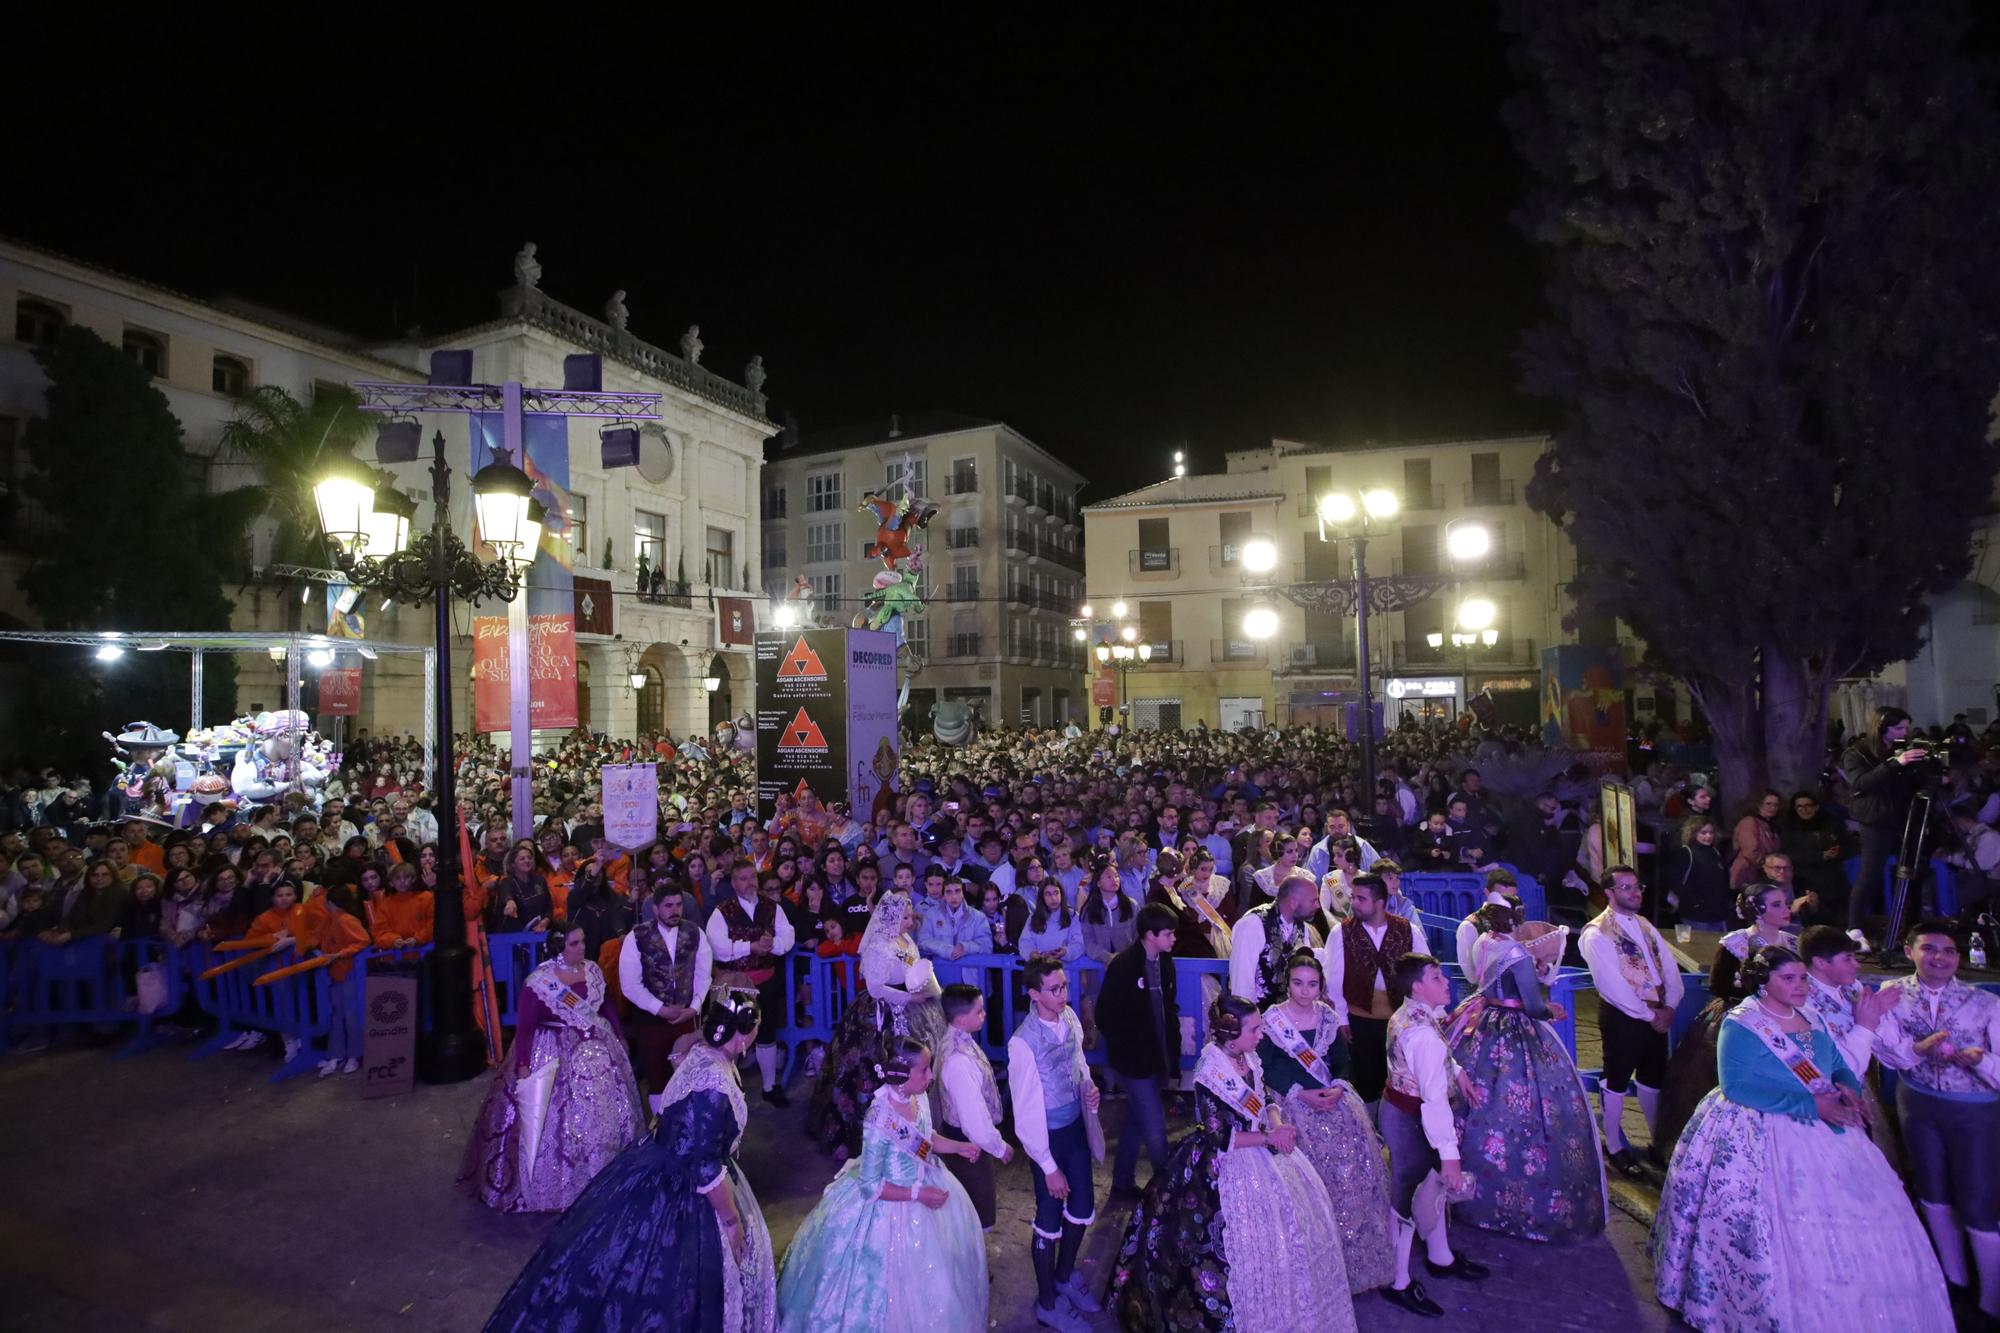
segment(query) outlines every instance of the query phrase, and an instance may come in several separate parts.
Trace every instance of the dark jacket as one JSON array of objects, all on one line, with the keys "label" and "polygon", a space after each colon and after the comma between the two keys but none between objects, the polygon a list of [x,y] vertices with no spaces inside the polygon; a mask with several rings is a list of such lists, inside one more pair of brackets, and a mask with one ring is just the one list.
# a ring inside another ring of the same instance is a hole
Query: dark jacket
[{"label": "dark jacket", "polygon": [[1729,869],[1717,845],[1704,846],[1697,842],[1684,845],[1671,854],[1665,879],[1666,889],[1678,897],[1677,915],[1684,920],[1723,924],[1726,930],[1735,921],[1734,896],[1730,883]]},{"label": "dark jacket", "polygon": [[1923,764],[1906,766],[1897,762],[1876,737],[1865,736],[1844,751],[1840,766],[1850,785],[1849,813],[1856,822],[1865,826],[1900,828],[1912,799],[1921,785]]},{"label": "dark jacket", "polygon": [[1164,954],[1158,959],[1166,1045],[1163,1051],[1154,1028],[1151,998],[1144,986],[1146,968],[1143,944],[1135,943],[1118,953],[1106,967],[1096,1010],[1096,1025],[1105,1038],[1108,1065],[1116,1072],[1133,1078],[1178,1076],[1179,1068],[1180,1032],[1176,996],[1176,971],[1172,954]]}]

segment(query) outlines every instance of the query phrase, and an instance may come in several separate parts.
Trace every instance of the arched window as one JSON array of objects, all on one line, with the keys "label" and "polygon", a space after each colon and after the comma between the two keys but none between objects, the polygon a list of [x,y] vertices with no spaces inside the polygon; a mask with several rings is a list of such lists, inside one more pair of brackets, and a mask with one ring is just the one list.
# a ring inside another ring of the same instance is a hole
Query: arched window
[{"label": "arched window", "polygon": [[229,355],[217,354],[212,361],[212,388],[214,392],[229,396],[236,396],[245,393],[250,386],[250,367],[245,360]]},{"label": "arched window", "polygon": [[16,341],[34,347],[50,346],[68,322],[67,312],[52,303],[34,297],[22,296],[17,299],[15,337]]},{"label": "arched window", "polygon": [[123,344],[124,351],[150,376],[161,377],[165,375],[167,366],[167,351],[165,339],[147,331],[129,327],[124,331]]},{"label": "arched window", "polygon": [[655,667],[648,665],[641,668],[646,680],[637,693],[637,732],[642,735],[657,734],[664,730],[664,689],[662,677]]}]

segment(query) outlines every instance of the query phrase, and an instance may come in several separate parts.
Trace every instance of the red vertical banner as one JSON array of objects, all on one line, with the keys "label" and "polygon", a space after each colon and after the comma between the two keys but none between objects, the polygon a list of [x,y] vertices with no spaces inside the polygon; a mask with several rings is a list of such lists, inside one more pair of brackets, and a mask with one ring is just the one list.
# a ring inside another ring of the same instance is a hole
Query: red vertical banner
[{"label": "red vertical banner", "polygon": [[318,712],[319,716],[358,716],[362,668],[358,667],[328,668],[319,674]]},{"label": "red vertical banner", "polygon": [[1092,692],[1093,704],[1100,707],[1116,706],[1118,700],[1118,683],[1116,670],[1107,664],[1100,664],[1092,684]]},{"label": "red vertical banner", "polygon": [[[570,729],[577,726],[575,622],[572,614],[533,615],[529,616],[530,724],[535,729]],[[507,731],[511,725],[510,695],[511,683],[507,617],[485,616],[473,618],[475,730],[488,733]]]}]

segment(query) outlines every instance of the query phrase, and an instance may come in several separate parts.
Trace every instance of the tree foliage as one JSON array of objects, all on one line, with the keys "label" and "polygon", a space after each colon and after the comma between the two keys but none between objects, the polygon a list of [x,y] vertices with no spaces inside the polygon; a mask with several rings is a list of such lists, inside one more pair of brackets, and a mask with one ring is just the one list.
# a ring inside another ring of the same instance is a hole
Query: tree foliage
[{"label": "tree foliage", "polygon": [[1928,599],[1968,574],[1971,530],[1992,496],[1997,457],[1988,432],[2000,373],[1996,327],[1994,117],[1981,72],[1960,50],[1965,15],[1958,5],[1897,0],[1584,0],[1562,5],[1510,0],[1503,12],[1525,88],[1506,111],[1532,182],[1521,220],[1545,261],[1551,318],[1523,339],[1526,387],[1561,403],[1565,420],[1527,493],[1531,503],[1563,524],[1579,552],[1578,611],[1619,616],[1644,638],[1655,662],[1684,678],[1709,715],[1731,790],[1817,782],[1830,683],[1909,657],[1919,648]]},{"label": "tree foliage", "polygon": [[[50,629],[124,632],[226,630],[232,606],[223,593],[223,573],[243,539],[240,496],[210,496],[164,395],[130,358],[88,329],[71,327],[38,356],[49,379],[45,413],[26,433],[32,471],[23,488],[50,518],[54,534],[36,546],[21,585],[29,603]],[[181,729],[189,713],[189,663],[186,654],[129,652],[115,663],[97,666],[84,651],[39,649],[26,665],[39,697],[24,710],[23,750],[67,762],[103,752],[95,733],[141,717]],[[213,719],[234,708],[234,663],[218,653],[204,667],[204,712]]]},{"label": "tree foliage", "polygon": [[331,461],[351,458],[365,426],[357,395],[345,387],[326,387],[302,403],[279,385],[258,385],[238,397],[234,417],[222,427],[222,456],[240,459],[255,467],[263,484],[254,492],[261,497],[260,514],[276,521],[272,562],[322,566],[328,563],[312,488]]}]

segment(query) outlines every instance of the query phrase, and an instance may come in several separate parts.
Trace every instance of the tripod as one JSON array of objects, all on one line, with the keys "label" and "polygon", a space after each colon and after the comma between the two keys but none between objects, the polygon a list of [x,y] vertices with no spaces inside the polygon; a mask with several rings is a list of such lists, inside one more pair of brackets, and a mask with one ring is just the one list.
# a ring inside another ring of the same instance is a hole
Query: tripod
[{"label": "tripod", "polygon": [[1928,871],[1926,844],[1929,837],[1935,802],[1933,792],[1925,790],[1915,794],[1907,811],[1905,828],[1900,842],[1894,875],[1895,889],[1890,899],[1888,920],[1877,956],[1881,965],[1893,969],[1910,965],[1894,945],[1901,937],[1912,889]]}]

